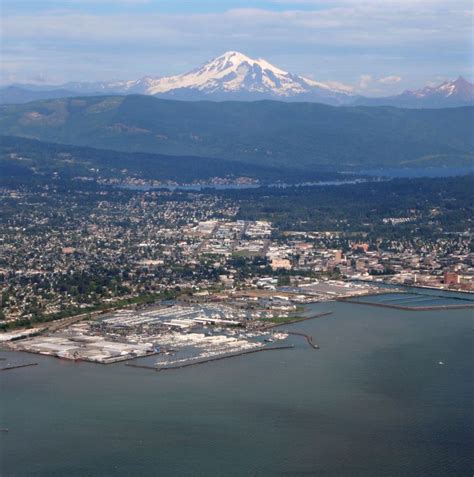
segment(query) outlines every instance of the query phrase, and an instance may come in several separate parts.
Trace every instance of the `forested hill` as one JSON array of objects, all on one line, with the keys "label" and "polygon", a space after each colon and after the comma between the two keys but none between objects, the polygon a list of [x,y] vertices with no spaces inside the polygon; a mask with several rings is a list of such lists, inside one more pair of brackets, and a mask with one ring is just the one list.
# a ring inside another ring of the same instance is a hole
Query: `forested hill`
[{"label": "forested hill", "polygon": [[266,165],[276,165],[351,171],[370,168],[424,166],[463,166],[474,164],[474,140],[472,132],[474,108],[470,107],[430,110],[413,110],[384,107],[334,107],[312,103],[289,103],[273,101],[241,102],[195,102],[163,100],[148,96],[133,95],[124,97],[92,97],[46,100],[20,105],[7,105],[0,107],[0,127],[3,134],[28,137],[47,141],[132,152],[141,152],[177,155],[193,155]]},{"label": "forested hill", "polygon": [[329,172],[310,172],[294,168],[275,167],[193,156],[173,156],[157,154],[125,152],[44,142],[20,137],[0,136],[0,185],[6,182],[17,181],[23,182],[31,180],[42,182],[60,178],[69,179],[80,176],[95,179],[114,179],[125,181],[135,178],[144,180],[169,181],[180,183],[207,182],[214,178],[234,180],[243,177],[255,180],[261,183],[282,182],[292,183],[309,181],[345,179],[345,176]]}]

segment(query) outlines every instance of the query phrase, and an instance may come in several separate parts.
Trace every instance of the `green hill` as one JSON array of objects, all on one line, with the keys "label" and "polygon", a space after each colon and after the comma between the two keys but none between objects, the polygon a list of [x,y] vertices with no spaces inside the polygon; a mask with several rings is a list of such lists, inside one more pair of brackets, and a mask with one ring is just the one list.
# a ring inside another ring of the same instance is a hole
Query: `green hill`
[{"label": "green hill", "polygon": [[202,156],[265,165],[348,171],[371,168],[394,167],[427,164],[461,166],[474,164],[474,139],[472,131],[474,108],[468,107],[432,110],[413,110],[384,107],[334,107],[312,103],[289,103],[273,101],[241,102],[191,102],[163,100],[147,96],[127,96],[123,97],[93,97],[46,100],[20,105],[7,105],[0,107],[0,127],[3,134],[34,138],[46,141],[131,152]]},{"label": "green hill", "polygon": [[254,179],[262,183],[283,182],[291,183],[308,181],[345,179],[342,175],[330,172],[310,172],[294,168],[275,167],[220,159],[191,156],[174,156],[157,154],[126,152],[44,142],[20,137],[0,136],[0,183],[15,181],[49,181],[54,178],[70,179],[76,177],[88,177],[94,179],[110,179],[127,180],[133,178],[148,180],[173,181],[178,183],[205,182],[217,177],[231,179],[242,177]]}]

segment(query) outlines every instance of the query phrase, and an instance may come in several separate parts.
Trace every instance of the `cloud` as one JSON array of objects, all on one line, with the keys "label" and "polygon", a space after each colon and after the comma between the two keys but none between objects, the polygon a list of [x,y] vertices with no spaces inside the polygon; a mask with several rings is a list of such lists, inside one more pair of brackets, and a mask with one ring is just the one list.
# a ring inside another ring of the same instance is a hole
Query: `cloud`
[{"label": "cloud", "polygon": [[373,79],[372,75],[369,75],[365,74],[360,76],[358,86],[359,89],[362,90],[366,89],[373,81]]},{"label": "cloud", "polygon": [[[106,79],[110,76],[134,78],[142,74],[168,75],[183,72],[226,50],[239,50],[252,56],[261,56],[287,70],[326,82],[330,80],[345,84],[351,83],[362,89],[378,84],[385,88],[396,87],[405,78],[418,74],[417,80],[440,74],[466,74],[468,58],[472,55],[471,32],[472,15],[470,2],[465,0],[290,0],[280,2],[279,9],[271,9],[272,0],[267,0],[268,9],[241,8],[203,13],[160,13],[159,2],[150,1],[146,11],[103,13],[88,7],[93,1],[67,0],[68,11],[43,11],[34,15],[22,8],[12,12],[13,1],[8,14],[2,20],[2,67],[6,74],[13,73],[30,77],[46,73],[55,77],[62,75],[64,79]],[[149,0],[120,0],[120,2],[143,3]],[[102,0],[96,3],[107,4],[111,0]]]},{"label": "cloud", "polygon": [[396,84],[402,81],[402,77],[401,76],[393,75],[391,76],[389,76],[383,77],[379,79],[378,80],[379,83],[387,85],[391,85]]},{"label": "cloud", "polygon": [[353,92],[355,88],[353,85],[351,85],[336,81],[325,81],[325,84],[331,88],[347,92]]},{"label": "cloud", "polygon": [[368,74],[364,74],[359,76],[358,84],[356,89],[362,92],[368,92],[378,94],[383,93],[384,91],[383,87],[395,85],[401,82],[403,78],[397,75],[393,75],[377,78],[372,75]]}]

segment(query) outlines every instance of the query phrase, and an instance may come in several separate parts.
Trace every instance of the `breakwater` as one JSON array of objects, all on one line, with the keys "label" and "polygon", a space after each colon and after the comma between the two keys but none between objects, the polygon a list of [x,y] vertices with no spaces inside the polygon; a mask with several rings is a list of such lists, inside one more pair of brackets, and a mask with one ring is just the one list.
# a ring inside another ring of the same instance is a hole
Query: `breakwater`
[{"label": "breakwater", "polygon": [[320,349],[320,346],[317,344],[313,342],[313,340],[312,336],[301,332],[291,331],[285,331],[288,335],[292,335],[304,337],[307,341],[310,346],[314,349]]},{"label": "breakwater", "polygon": [[280,350],[285,349],[291,349],[295,347],[290,345],[286,345],[284,346],[277,346],[267,347],[256,349],[244,351],[230,355],[221,356],[204,360],[195,361],[173,366],[167,366],[158,368],[158,370],[166,370],[179,369],[196,365],[203,364],[215,361],[232,358],[240,356],[259,352],[268,351]]},{"label": "breakwater", "polygon": [[361,305],[365,305],[378,307],[385,308],[389,308],[408,311],[418,311],[441,310],[446,310],[465,309],[474,308],[474,304],[445,305],[414,306],[400,305],[394,304],[380,303],[361,301],[355,300],[348,298],[340,298],[336,301]]},{"label": "breakwater", "polygon": [[299,317],[293,320],[287,321],[283,323],[276,323],[266,326],[265,329],[270,329],[282,326],[285,326],[310,320],[314,319],[319,318],[333,314],[333,312],[324,312],[313,315],[312,315],[308,317]]},{"label": "breakwater", "polygon": [[295,347],[291,345],[287,345],[283,346],[278,346],[266,347],[255,349],[243,351],[233,354],[214,357],[208,358],[208,359],[192,361],[177,365],[163,366],[158,366],[142,365],[131,363],[124,364],[129,367],[137,368],[142,369],[152,370],[157,372],[167,370],[180,369],[196,365],[203,364],[215,361],[227,359],[254,353],[266,351],[280,350],[287,349],[291,349]]},{"label": "breakwater", "polygon": [[0,368],[0,371],[7,371],[11,370],[16,369],[33,366],[37,366],[39,364],[37,363],[28,363],[26,364],[15,365],[4,367],[5,368]]},{"label": "breakwater", "polygon": [[[385,291],[392,290],[408,290],[409,293],[424,294],[431,296],[445,297],[448,293],[451,298],[455,298],[453,294],[465,295],[467,297],[474,297],[474,291],[454,289],[449,289],[432,286],[416,284],[415,285],[399,284],[394,284],[372,280],[361,279],[357,279],[352,281],[367,283],[379,287]],[[471,298],[464,298],[458,297],[461,299],[473,299]]]},{"label": "breakwater", "polygon": [[148,369],[156,371],[158,371],[158,369],[156,366],[146,365],[142,365],[131,363],[125,363],[125,366],[142,369]]}]

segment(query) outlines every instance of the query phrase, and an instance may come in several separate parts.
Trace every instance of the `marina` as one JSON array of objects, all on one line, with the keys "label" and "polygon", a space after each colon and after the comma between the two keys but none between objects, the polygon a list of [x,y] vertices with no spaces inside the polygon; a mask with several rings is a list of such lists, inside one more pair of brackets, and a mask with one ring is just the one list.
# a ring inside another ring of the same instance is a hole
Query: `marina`
[{"label": "marina", "polygon": [[262,348],[270,337],[274,340],[284,340],[287,335],[266,328],[266,323],[259,321],[255,312],[222,304],[209,304],[160,306],[151,307],[140,310],[124,309],[90,320],[79,322],[75,321],[52,332],[43,333],[36,336],[24,335],[23,339],[7,342],[10,349],[47,355],[77,361],[88,361],[103,364],[108,364],[153,356],[157,356],[157,365],[176,365],[196,359],[210,359],[217,356],[248,351]]},{"label": "marina", "polygon": [[[468,475],[473,463],[470,443],[473,433],[467,426],[474,397],[470,379],[473,373],[472,344],[473,317],[470,309],[420,312],[357,305],[334,301],[307,306],[308,317],[330,312],[328,319],[311,319],[279,327],[290,333],[296,332],[311,336],[321,347],[317,353],[310,349],[305,337],[289,335],[287,343],[292,349],[247,354],[241,359],[224,359],[155,374],[156,362],[161,354],[126,362],[100,366],[90,362],[53,359],[49,356],[36,355],[39,365],[0,374],[2,397],[0,425],[10,431],[0,433],[0,474],[22,477],[76,475],[103,476],[156,475],[157,467],[164,476],[183,476],[192,468],[195,476],[222,475],[222,469],[231,469],[230,476],[259,474],[268,477],[284,472],[290,475],[345,475],[343,459],[359,470],[359,475],[402,475],[428,475],[432,477],[451,475]],[[1,350],[0,356],[12,364],[31,363],[31,354]],[[52,448],[56,451],[54,462],[47,452]],[[267,349],[284,344],[276,341]]]}]

